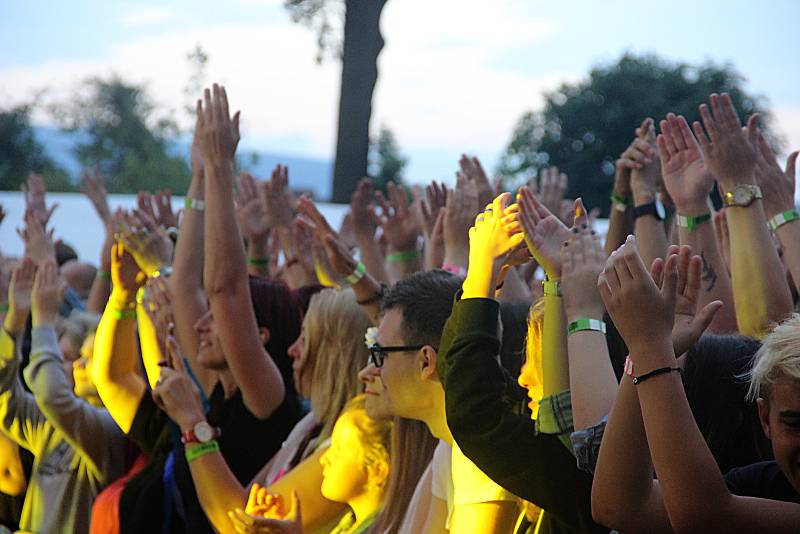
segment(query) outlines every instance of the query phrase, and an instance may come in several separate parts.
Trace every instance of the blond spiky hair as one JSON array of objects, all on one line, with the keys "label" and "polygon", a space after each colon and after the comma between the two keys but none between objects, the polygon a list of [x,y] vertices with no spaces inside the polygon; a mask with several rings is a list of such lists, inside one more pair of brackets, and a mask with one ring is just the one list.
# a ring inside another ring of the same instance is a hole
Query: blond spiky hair
[{"label": "blond spiky hair", "polygon": [[762,340],[762,346],[754,356],[752,368],[748,374],[750,385],[747,397],[751,400],[768,397],[770,386],[781,378],[787,377],[800,380],[800,314],[794,314],[790,318],[776,326],[772,332]]}]

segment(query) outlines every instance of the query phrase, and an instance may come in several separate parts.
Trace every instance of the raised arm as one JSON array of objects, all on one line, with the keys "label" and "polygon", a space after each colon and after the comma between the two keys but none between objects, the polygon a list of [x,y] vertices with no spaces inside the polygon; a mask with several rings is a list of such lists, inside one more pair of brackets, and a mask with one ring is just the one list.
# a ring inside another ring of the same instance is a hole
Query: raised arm
[{"label": "raised arm", "polygon": [[[631,174],[633,168],[641,168],[642,164],[628,157],[632,147],[628,147],[615,162],[615,175],[611,198],[611,208],[609,214],[609,226],[606,234],[605,251],[606,257],[623,244],[627,236],[634,234],[633,201],[631,186]],[[639,129],[645,127],[649,119],[645,119]]]},{"label": "raised arm", "polygon": [[791,296],[781,263],[769,233],[760,192],[756,185],[755,168],[757,157],[757,115],[750,117],[746,131],[742,129],[741,122],[728,94],[724,93],[720,97],[713,93],[710,98],[712,113],[705,104],[699,106],[705,132],[698,121],[693,124],[707,167],[715,177],[725,194],[727,208],[726,213],[731,239],[731,275],[739,332],[744,335],[763,336],[772,324],[786,317],[792,310]]},{"label": "raised arm", "polygon": [[112,248],[112,262],[111,266],[113,289],[96,331],[93,356],[92,376],[103,404],[125,434],[129,431],[141,399],[146,392],[145,382],[138,371],[138,358],[136,338],[136,293],[146,279],[132,256],[126,252],[121,244],[115,244]]},{"label": "raised arm", "polygon": [[237,191],[235,202],[238,223],[247,244],[247,263],[248,273],[254,276],[269,277],[269,246],[270,230],[266,213],[266,203],[263,191],[264,184],[257,182],[253,176],[246,172],[242,172],[236,177]]},{"label": "raised arm", "polygon": [[115,457],[121,461],[123,441],[121,432],[106,410],[93,406],[86,401],[78,398],[72,391],[72,384],[67,379],[54,325],[59,303],[59,286],[57,268],[54,260],[49,260],[38,268],[32,292],[32,341],[30,361],[24,372],[25,379],[48,422],[61,432],[71,445],[92,463],[95,475],[103,481],[116,474],[109,459]]},{"label": "raised arm", "polygon": [[376,239],[376,233],[380,220],[375,212],[374,199],[374,189],[371,181],[366,178],[361,180],[352,195],[350,204],[356,241],[360,251],[361,260],[364,264],[367,271],[376,281],[386,283],[390,280],[385,266],[383,254]]},{"label": "raised arm", "polygon": [[389,281],[394,283],[419,270],[422,266],[422,255],[419,250],[417,242],[420,232],[417,219],[410,210],[405,189],[390,182],[386,185],[389,197],[388,202],[378,190],[376,195],[381,209],[381,224],[384,236],[388,244],[386,260],[386,270],[389,275]]},{"label": "raised arm", "polygon": [[736,332],[736,313],[730,279],[715,234],[708,197],[715,179],[706,168],[700,148],[684,117],[671,114],[660,123],[661,133],[657,140],[664,182],[677,209],[676,218],[681,245],[688,245],[700,256],[703,263],[703,285],[698,303],[701,307],[716,300],[723,301],[723,308],[716,316],[710,331],[725,333]]},{"label": "raised arm", "polygon": [[252,414],[261,419],[267,419],[283,402],[285,389],[279,369],[262,345],[251,301],[244,246],[237,226],[233,197],[233,161],[239,138],[239,116],[238,111],[231,120],[228,109],[228,102],[224,87],[214,85],[213,94],[206,88],[205,102],[198,117],[198,128],[206,171],[206,185],[204,284],[228,366],[242,393],[244,404]]},{"label": "raised arm", "polygon": [[[522,187],[518,194],[519,209],[527,245],[532,255],[543,268],[547,277],[544,294],[545,312],[542,339],[542,354],[543,392],[546,396],[569,389],[569,370],[567,353],[566,322],[560,288],[561,270],[560,247],[568,238],[570,233],[566,226],[538,200],[528,187]],[[575,213],[580,217],[585,217],[585,213]]]}]

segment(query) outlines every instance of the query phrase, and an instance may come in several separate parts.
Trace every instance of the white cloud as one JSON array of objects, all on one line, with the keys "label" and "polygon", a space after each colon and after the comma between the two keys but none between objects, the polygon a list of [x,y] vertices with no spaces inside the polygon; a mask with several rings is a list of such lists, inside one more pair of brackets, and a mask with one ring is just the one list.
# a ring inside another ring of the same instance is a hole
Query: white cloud
[{"label": "white cloud", "polygon": [[168,6],[154,5],[149,6],[138,6],[128,8],[123,14],[121,19],[122,25],[134,27],[162,25],[180,20],[183,16],[179,10]]}]

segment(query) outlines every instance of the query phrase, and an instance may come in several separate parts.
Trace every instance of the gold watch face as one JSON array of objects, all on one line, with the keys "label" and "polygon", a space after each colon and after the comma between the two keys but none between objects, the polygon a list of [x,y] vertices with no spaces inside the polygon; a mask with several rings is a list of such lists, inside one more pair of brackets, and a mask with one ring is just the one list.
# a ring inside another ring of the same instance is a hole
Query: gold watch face
[{"label": "gold watch face", "polygon": [[745,188],[737,188],[733,192],[734,202],[739,205],[747,205],[752,201],[753,197],[752,193],[749,189]]}]

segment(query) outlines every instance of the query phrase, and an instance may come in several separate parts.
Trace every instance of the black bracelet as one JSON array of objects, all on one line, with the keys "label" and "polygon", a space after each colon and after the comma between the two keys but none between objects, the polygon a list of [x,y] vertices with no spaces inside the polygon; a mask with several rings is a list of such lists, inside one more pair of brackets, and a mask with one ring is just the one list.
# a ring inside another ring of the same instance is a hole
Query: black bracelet
[{"label": "black bracelet", "polygon": [[357,304],[364,306],[373,304],[382,300],[388,290],[388,286],[384,283],[380,283],[380,288],[374,295],[366,299],[361,301],[357,301]]},{"label": "black bracelet", "polygon": [[663,367],[654,370],[643,375],[639,376],[633,378],[633,384],[636,385],[646,380],[655,376],[671,372],[682,372],[682,369],[679,367]]}]

